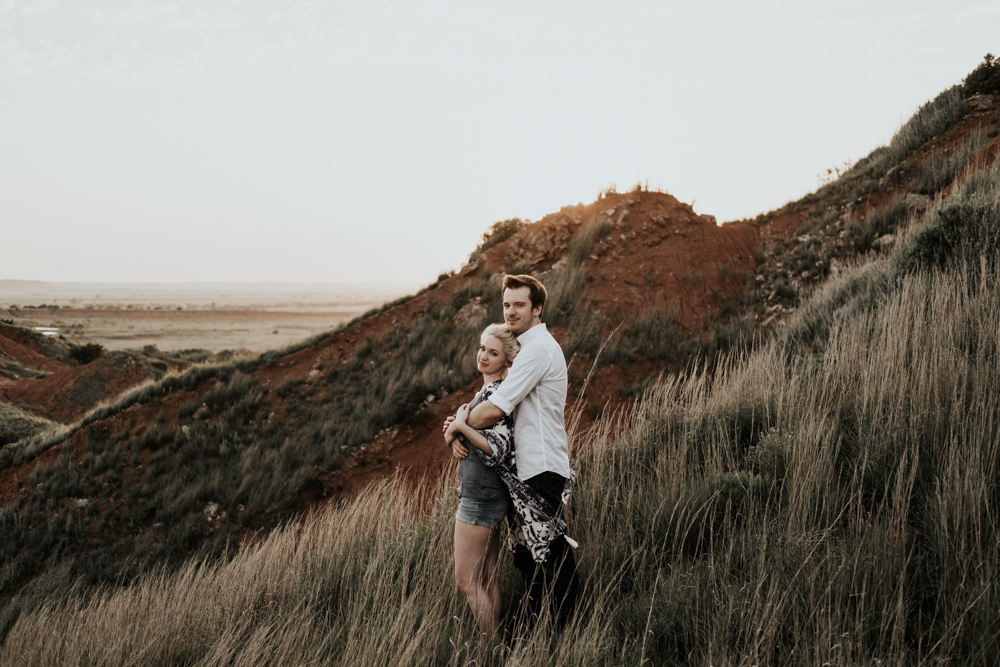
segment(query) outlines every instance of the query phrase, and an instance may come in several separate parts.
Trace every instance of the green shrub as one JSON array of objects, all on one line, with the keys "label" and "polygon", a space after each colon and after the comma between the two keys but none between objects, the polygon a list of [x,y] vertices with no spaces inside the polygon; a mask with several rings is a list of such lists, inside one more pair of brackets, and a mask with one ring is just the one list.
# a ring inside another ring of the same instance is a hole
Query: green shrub
[{"label": "green shrub", "polygon": [[987,53],[983,60],[966,78],[963,83],[963,90],[966,96],[977,94],[989,94],[1000,93],[1000,60],[995,59],[991,53]]},{"label": "green shrub", "polygon": [[522,229],[527,226],[527,222],[518,218],[513,218],[496,222],[492,225],[483,233],[481,241],[477,247],[470,255],[468,262],[473,263],[488,249],[508,239]]},{"label": "green shrub", "polygon": [[625,336],[634,343],[636,352],[649,360],[666,361],[676,360],[680,356],[680,346],[681,336],[680,327],[674,312],[655,307],[649,311],[643,318],[630,325]]},{"label": "green shrub", "polygon": [[791,302],[794,304],[798,304],[798,293],[783,280],[778,280],[775,285],[775,295],[780,299]]},{"label": "green shrub", "polygon": [[940,267],[957,254],[966,239],[973,231],[975,219],[983,213],[969,204],[959,204],[940,209],[928,224],[919,226],[909,238],[905,249],[898,258],[898,265],[910,271],[920,268],[929,268]]},{"label": "green shrub", "polygon": [[27,378],[37,378],[44,377],[48,374],[44,371],[24,365],[12,358],[0,352],[0,375],[9,379],[16,380]]},{"label": "green shrub", "polygon": [[813,272],[816,268],[817,260],[819,256],[818,252],[821,247],[819,240],[812,237],[809,241],[799,244],[787,257],[785,263],[791,275],[797,276],[804,271]]},{"label": "green shrub", "polygon": [[864,253],[870,250],[875,239],[886,234],[895,233],[907,219],[908,213],[904,197],[898,196],[891,201],[882,208],[865,216],[863,220],[855,225],[848,227],[845,240],[850,243],[855,252]]},{"label": "green shrub", "polygon": [[824,203],[822,211],[812,210],[803,220],[797,229],[796,235],[811,235],[815,233],[825,235],[827,227],[833,224],[838,220],[840,213],[838,204],[848,198],[845,193],[839,193],[832,198],[832,203]]},{"label": "green shrub", "polygon": [[989,170],[973,172],[950,196],[928,214],[908,237],[906,242],[893,257],[892,269],[903,274],[917,270],[944,266],[948,264],[963,265],[974,271],[983,260],[991,264],[997,261],[996,255],[1000,250],[1000,164]]},{"label": "green shrub", "polygon": [[102,345],[95,343],[89,343],[81,345],[70,343],[70,348],[69,353],[70,357],[80,365],[84,365],[96,360],[102,356],[105,350]]}]

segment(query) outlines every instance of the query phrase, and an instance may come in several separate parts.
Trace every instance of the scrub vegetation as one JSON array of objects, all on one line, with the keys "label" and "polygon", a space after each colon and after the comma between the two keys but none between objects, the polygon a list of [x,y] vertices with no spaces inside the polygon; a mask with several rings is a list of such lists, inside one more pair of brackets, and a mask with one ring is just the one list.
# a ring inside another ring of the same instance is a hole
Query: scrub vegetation
[{"label": "scrub vegetation", "polygon": [[475,250],[470,254],[469,263],[473,263],[488,249],[506,240],[525,227],[529,223],[518,218],[505,219],[507,220],[498,221],[492,225],[483,233],[481,241]]},{"label": "scrub vegetation", "polygon": [[[0,661],[21,664],[210,664],[246,662],[277,664],[642,664],[731,664],[912,663],[940,661],[987,665],[1000,649],[998,494],[1000,424],[993,401],[1000,387],[1000,286],[997,247],[978,244],[985,229],[997,229],[1000,211],[976,203],[998,200],[1000,177],[996,170],[941,203],[940,210],[979,211],[948,231],[953,250],[944,256],[923,254],[923,236],[915,231],[881,267],[836,281],[796,325],[745,360],[727,359],[714,374],[674,375],[655,385],[623,420],[624,431],[612,437],[611,419],[583,436],[576,448],[580,483],[572,502],[569,533],[582,544],[578,554],[586,585],[577,616],[561,631],[517,617],[518,577],[508,563],[502,573],[507,611],[501,644],[483,645],[447,572],[454,500],[444,482],[431,512],[423,512],[412,489],[394,482],[378,486],[354,501],[289,524],[225,562],[193,560],[173,573],[148,574],[126,589],[54,596],[16,620],[3,643]],[[828,297],[858,280],[870,282],[879,297],[855,289],[856,308]],[[803,338],[798,332],[821,311],[826,315],[826,335]],[[248,397],[253,388],[232,380],[218,394]],[[943,224],[940,212],[921,229],[938,229]]]},{"label": "scrub vegetation", "polygon": [[52,428],[56,425],[48,420],[36,416],[27,411],[10,404],[0,402],[0,448],[11,443],[26,439],[41,432]]},{"label": "scrub vegetation", "polygon": [[1000,61],[988,52],[985,57],[983,62],[972,71],[963,83],[965,95],[984,94],[993,94],[1000,93]]},{"label": "scrub vegetation", "polygon": [[[66,586],[78,580],[91,587],[131,579],[155,565],[175,567],[194,552],[205,557],[227,553],[234,517],[244,529],[271,529],[293,513],[304,494],[315,489],[317,475],[336,469],[344,455],[371,439],[383,428],[423,417],[428,396],[444,395],[467,383],[474,373],[473,352],[477,334],[497,313],[456,326],[454,306],[431,301],[432,307],[408,327],[397,327],[382,339],[369,339],[344,363],[325,369],[315,381],[293,380],[277,388],[287,418],[271,419],[273,408],[250,373],[260,361],[251,359],[224,366],[203,366],[132,389],[115,402],[93,411],[72,428],[83,429],[161,394],[190,391],[206,382],[215,382],[198,404],[182,405],[175,425],[162,417],[144,431],[111,439],[87,430],[87,454],[78,459],[70,445],[63,445],[55,465],[37,467],[23,483],[29,491],[23,501],[0,511],[0,559],[6,564],[0,577],[0,594],[10,595],[31,580],[0,613],[0,630],[33,598],[41,585]],[[7,468],[31,459],[69,436],[68,428],[0,449],[0,464]],[[499,302],[485,281],[471,290]],[[139,471],[140,479],[126,479],[126,463]],[[140,527],[153,524],[151,534]]]},{"label": "scrub vegetation", "polygon": [[[966,114],[962,86],[954,87],[920,109],[892,141],[795,205],[803,220],[777,266],[763,266],[738,303],[731,300],[703,338],[684,341],[675,314],[655,307],[607,337],[607,324],[591,316],[584,263],[611,222],[599,219],[579,229],[550,275],[546,321],[566,328],[565,353],[604,364],[654,363],[664,375],[624,390],[637,399],[628,412],[602,416],[590,430],[574,430],[574,466],[580,475],[568,515],[584,585],[576,616],[563,629],[522,617],[519,576],[506,558],[501,571],[505,610],[499,643],[483,643],[450,574],[455,497],[451,478],[417,489],[396,478],[349,500],[297,515],[318,477],[385,428],[423,417],[430,401],[466,385],[474,376],[472,347],[483,324],[500,320],[498,283],[487,274],[427,306],[413,320],[359,343],[347,357],[265,392],[254,371],[334,335],[342,328],[278,352],[221,365],[199,365],[136,388],[57,432],[15,409],[0,414],[9,445],[0,448],[0,468],[11,468],[47,452],[48,461],[16,481],[20,500],[0,509],[0,665],[311,664],[571,665],[582,664],[992,664],[1000,650],[1000,515],[1000,416],[995,407],[1000,375],[1000,165],[953,180],[991,135],[981,133],[921,173],[909,154]],[[107,436],[103,422],[169,393],[182,402],[175,416],[162,414],[144,429]],[[903,177],[936,197],[919,213],[889,187]],[[781,329],[771,329],[750,314],[798,307]],[[855,217],[851,206],[861,194],[880,194],[883,203]],[[260,533],[240,548],[234,520]],[[75,430],[84,436],[76,449],[65,439]],[[845,266],[831,278],[835,259]]]}]

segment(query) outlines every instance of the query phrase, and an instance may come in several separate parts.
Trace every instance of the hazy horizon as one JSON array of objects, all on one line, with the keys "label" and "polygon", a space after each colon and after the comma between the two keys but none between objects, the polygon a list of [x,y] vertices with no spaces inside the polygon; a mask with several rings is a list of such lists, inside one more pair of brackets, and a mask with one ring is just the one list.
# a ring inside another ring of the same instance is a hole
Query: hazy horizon
[{"label": "hazy horizon", "polygon": [[7,278],[0,278],[0,290],[7,288],[15,283],[48,285],[62,287],[74,287],[78,288],[104,286],[165,287],[214,288],[220,286],[252,287],[257,286],[285,286],[308,287],[347,286],[360,288],[367,287],[417,287],[420,283],[400,282],[351,282],[347,281],[309,282],[279,281],[140,281],[133,282],[127,281],[64,281],[26,280]]},{"label": "hazy horizon", "polygon": [[245,282],[426,284],[463,263],[490,223],[513,217],[536,220],[566,205],[589,202],[611,184],[624,191],[641,181],[724,221],[769,211],[816,188],[818,175],[883,145],[918,107],[967,75],[988,52],[1000,49],[994,30],[1000,3],[847,2],[823,6],[789,2],[744,3],[576,2],[483,4],[433,0],[401,4],[384,1],[175,3],[160,5],[114,0],[96,6],[55,0],[0,1],[0,171],[5,190],[0,215],[6,249],[2,278],[56,282]]}]

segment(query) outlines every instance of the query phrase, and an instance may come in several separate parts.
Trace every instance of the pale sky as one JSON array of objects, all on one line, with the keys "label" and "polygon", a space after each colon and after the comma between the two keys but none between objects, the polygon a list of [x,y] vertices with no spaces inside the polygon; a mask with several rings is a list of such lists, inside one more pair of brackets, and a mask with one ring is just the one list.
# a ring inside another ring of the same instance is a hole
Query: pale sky
[{"label": "pale sky", "polygon": [[265,281],[426,283],[463,262],[489,224],[512,216],[535,220],[566,205],[590,202],[611,183],[624,191],[641,180],[721,220],[754,216],[813,190],[819,173],[885,144],[917,107],[962,79],[990,52],[1000,53],[1000,2],[642,2],[419,0],[408,2],[345,0],[326,2],[0,0],[0,278],[104,282]]}]

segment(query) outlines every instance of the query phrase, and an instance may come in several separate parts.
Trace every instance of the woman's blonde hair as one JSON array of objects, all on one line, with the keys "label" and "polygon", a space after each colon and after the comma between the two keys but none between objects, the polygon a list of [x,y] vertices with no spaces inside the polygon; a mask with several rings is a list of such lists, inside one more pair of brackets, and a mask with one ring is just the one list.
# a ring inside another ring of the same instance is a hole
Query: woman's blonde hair
[{"label": "woman's blonde hair", "polygon": [[[491,324],[486,327],[482,333],[479,342],[484,343],[486,336],[495,336],[501,343],[501,348],[507,361],[512,363],[521,348],[516,337],[506,324]],[[501,372],[501,378],[506,378],[508,370],[506,366]]]}]

